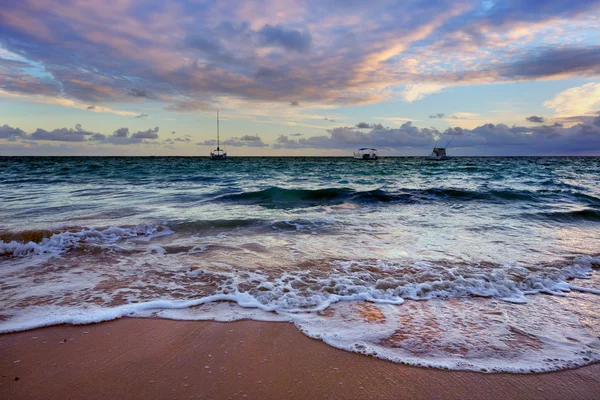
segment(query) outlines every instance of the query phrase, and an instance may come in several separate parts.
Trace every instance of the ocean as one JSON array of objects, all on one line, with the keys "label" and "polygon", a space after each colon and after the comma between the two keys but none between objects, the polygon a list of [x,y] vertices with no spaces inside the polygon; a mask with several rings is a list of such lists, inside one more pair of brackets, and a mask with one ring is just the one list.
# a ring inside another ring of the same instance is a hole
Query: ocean
[{"label": "ocean", "polygon": [[342,158],[290,158],[234,157],[221,163],[202,158],[149,157],[0,157],[0,333],[19,331],[50,325],[91,323],[126,317],[229,321],[244,319],[293,323],[301,332],[334,347],[410,365],[472,371],[530,373],[570,368],[600,362],[600,157],[459,157],[443,163],[419,158],[383,158],[373,162]]}]

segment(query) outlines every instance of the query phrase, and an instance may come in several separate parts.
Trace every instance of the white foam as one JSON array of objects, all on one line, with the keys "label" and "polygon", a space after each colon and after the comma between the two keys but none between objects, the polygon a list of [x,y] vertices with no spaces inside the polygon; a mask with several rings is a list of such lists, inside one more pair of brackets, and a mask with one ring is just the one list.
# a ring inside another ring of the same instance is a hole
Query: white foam
[{"label": "white foam", "polygon": [[333,306],[329,316],[299,315],[294,317],[296,325],[308,336],[321,340],[339,349],[366,354],[395,362],[418,366],[486,372],[502,372],[523,373],[552,371],[580,366],[600,361],[600,340],[583,327],[573,315],[566,314],[548,298],[535,297],[536,306],[515,306],[491,300],[462,299],[459,303],[436,300],[425,302],[411,303],[411,306],[371,305],[368,310],[377,310],[380,319],[368,321],[357,309],[353,303],[341,303]]},{"label": "white foam", "polygon": [[18,257],[46,254],[47,255],[57,255],[77,246],[84,243],[113,243],[123,239],[136,238],[144,238],[148,240],[154,237],[161,236],[173,233],[169,228],[161,225],[140,225],[133,227],[109,227],[105,229],[83,229],[79,231],[70,231],[55,233],[51,236],[47,238],[43,238],[39,243],[31,242],[19,242],[14,240],[10,242],[0,242],[0,255]]},{"label": "white foam", "polygon": [[[6,291],[0,294],[4,320],[0,322],[0,333],[31,329],[56,324],[86,324],[124,317],[153,317],[188,320],[230,321],[244,319],[293,322],[306,334],[338,348],[414,365],[479,371],[538,372],[572,367],[600,360],[600,343],[571,314],[567,314],[557,301],[570,300],[564,296],[573,290],[586,293],[581,296],[600,294],[598,290],[567,283],[572,278],[589,278],[599,258],[583,257],[566,264],[530,269],[514,265],[479,266],[475,265],[442,265],[430,263],[348,262],[333,263],[327,268],[292,271],[274,270],[241,270],[216,260],[197,268],[198,253],[188,254],[196,267],[190,269],[185,253],[169,254],[156,244],[144,245],[145,250],[130,257],[119,257],[107,268],[78,268],[85,258],[73,258],[76,267],[49,268],[44,284],[32,285],[26,270],[16,274],[0,272]],[[366,303],[378,317],[370,322],[360,310]],[[548,293],[556,296],[534,296],[538,293]],[[423,338],[432,344],[429,348],[422,343]]]}]

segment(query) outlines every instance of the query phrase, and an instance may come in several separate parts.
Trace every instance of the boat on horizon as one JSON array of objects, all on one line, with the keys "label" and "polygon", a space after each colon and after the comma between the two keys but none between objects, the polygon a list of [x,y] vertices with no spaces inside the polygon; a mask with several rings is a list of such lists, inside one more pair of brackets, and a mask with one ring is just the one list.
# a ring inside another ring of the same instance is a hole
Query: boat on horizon
[{"label": "boat on horizon", "polygon": [[435,147],[432,152],[428,158],[429,160],[438,161],[442,161],[449,160],[452,158],[446,155],[446,148],[441,148]]},{"label": "boat on horizon", "polygon": [[357,159],[366,160],[378,160],[377,149],[371,148],[361,148],[357,150],[359,151],[353,153],[353,158]]},{"label": "boat on horizon", "polygon": [[219,124],[219,113],[217,109],[217,148],[210,153],[210,160],[227,160],[227,154],[225,150],[220,148]]},{"label": "boat on horizon", "polygon": [[446,150],[448,146],[452,140],[452,137],[445,147],[437,147],[437,140],[432,151],[432,152],[428,157],[429,160],[438,161],[444,161],[449,160],[452,158],[447,155]]}]

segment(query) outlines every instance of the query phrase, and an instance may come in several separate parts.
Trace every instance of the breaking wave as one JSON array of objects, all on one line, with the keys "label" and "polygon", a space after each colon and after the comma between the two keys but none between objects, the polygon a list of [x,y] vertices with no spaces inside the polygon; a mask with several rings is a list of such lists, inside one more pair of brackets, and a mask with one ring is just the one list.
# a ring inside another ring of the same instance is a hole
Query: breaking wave
[{"label": "breaking wave", "polygon": [[[217,270],[194,267],[178,267],[169,274],[160,261],[167,263],[170,256],[160,251],[154,251],[145,256],[139,254],[135,263],[128,262],[111,267],[111,273],[72,275],[68,268],[58,272],[46,286],[47,294],[36,293],[37,303],[22,304],[23,293],[4,293],[3,303],[11,305],[0,318],[0,333],[16,331],[57,324],[84,324],[126,317],[154,317],[187,320],[207,320],[230,321],[244,319],[293,322],[304,334],[339,348],[412,365],[489,372],[540,372],[574,367],[600,361],[600,341],[573,318],[559,311],[565,307],[550,298],[562,298],[571,291],[600,294],[600,290],[573,285],[572,279],[591,278],[593,269],[600,266],[600,257],[580,257],[570,261],[525,268],[514,265],[407,263],[336,261],[324,269],[309,266],[295,270],[240,270],[223,265]],[[68,282],[68,301],[54,290]],[[541,293],[553,296],[534,296]]]},{"label": "breaking wave", "polygon": [[171,233],[171,229],[161,225],[142,225],[133,227],[109,227],[105,229],[96,229],[82,228],[71,230],[47,230],[29,231],[14,233],[5,233],[0,236],[0,257],[19,257],[46,254],[60,254],[86,244],[100,244],[113,243],[123,239],[139,237],[152,237]]},{"label": "breaking wave", "polygon": [[554,199],[564,196],[581,200],[593,205],[600,204],[600,199],[582,193],[562,190],[558,191],[541,190],[537,191],[500,189],[482,191],[452,188],[407,189],[393,190],[379,189],[364,191],[359,191],[348,188],[298,189],[289,189],[277,187],[271,187],[263,190],[224,195],[217,197],[215,201],[228,202],[246,205],[258,205],[266,208],[283,209],[288,209],[340,204],[345,202],[358,203],[384,203],[388,202],[413,203],[439,200],[454,201],[477,201],[500,202],[504,203],[510,201],[540,201],[546,199]]}]

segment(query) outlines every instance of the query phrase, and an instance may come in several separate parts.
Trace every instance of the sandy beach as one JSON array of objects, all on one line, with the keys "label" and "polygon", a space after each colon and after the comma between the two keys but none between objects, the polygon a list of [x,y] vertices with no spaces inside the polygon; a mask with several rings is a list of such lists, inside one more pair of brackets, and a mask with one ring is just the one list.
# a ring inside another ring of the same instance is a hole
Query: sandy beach
[{"label": "sandy beach", "polygon": [[248,321],[226,323],[127,318],[93,325],[51,327],[0,336],[0,397],[4,399],[100,399],[133,398],[157,399],[232,398],[283,398],[306,399],[323,398],[348,399],[359,398],[382,399],[491,399],[495,398],[562,399],[593,399],[600,393],[600,364],[573,370],[542,374],[487,374],[429,369],[410,367],[335,349],[321,342],[306,337],[291,324]]}]

